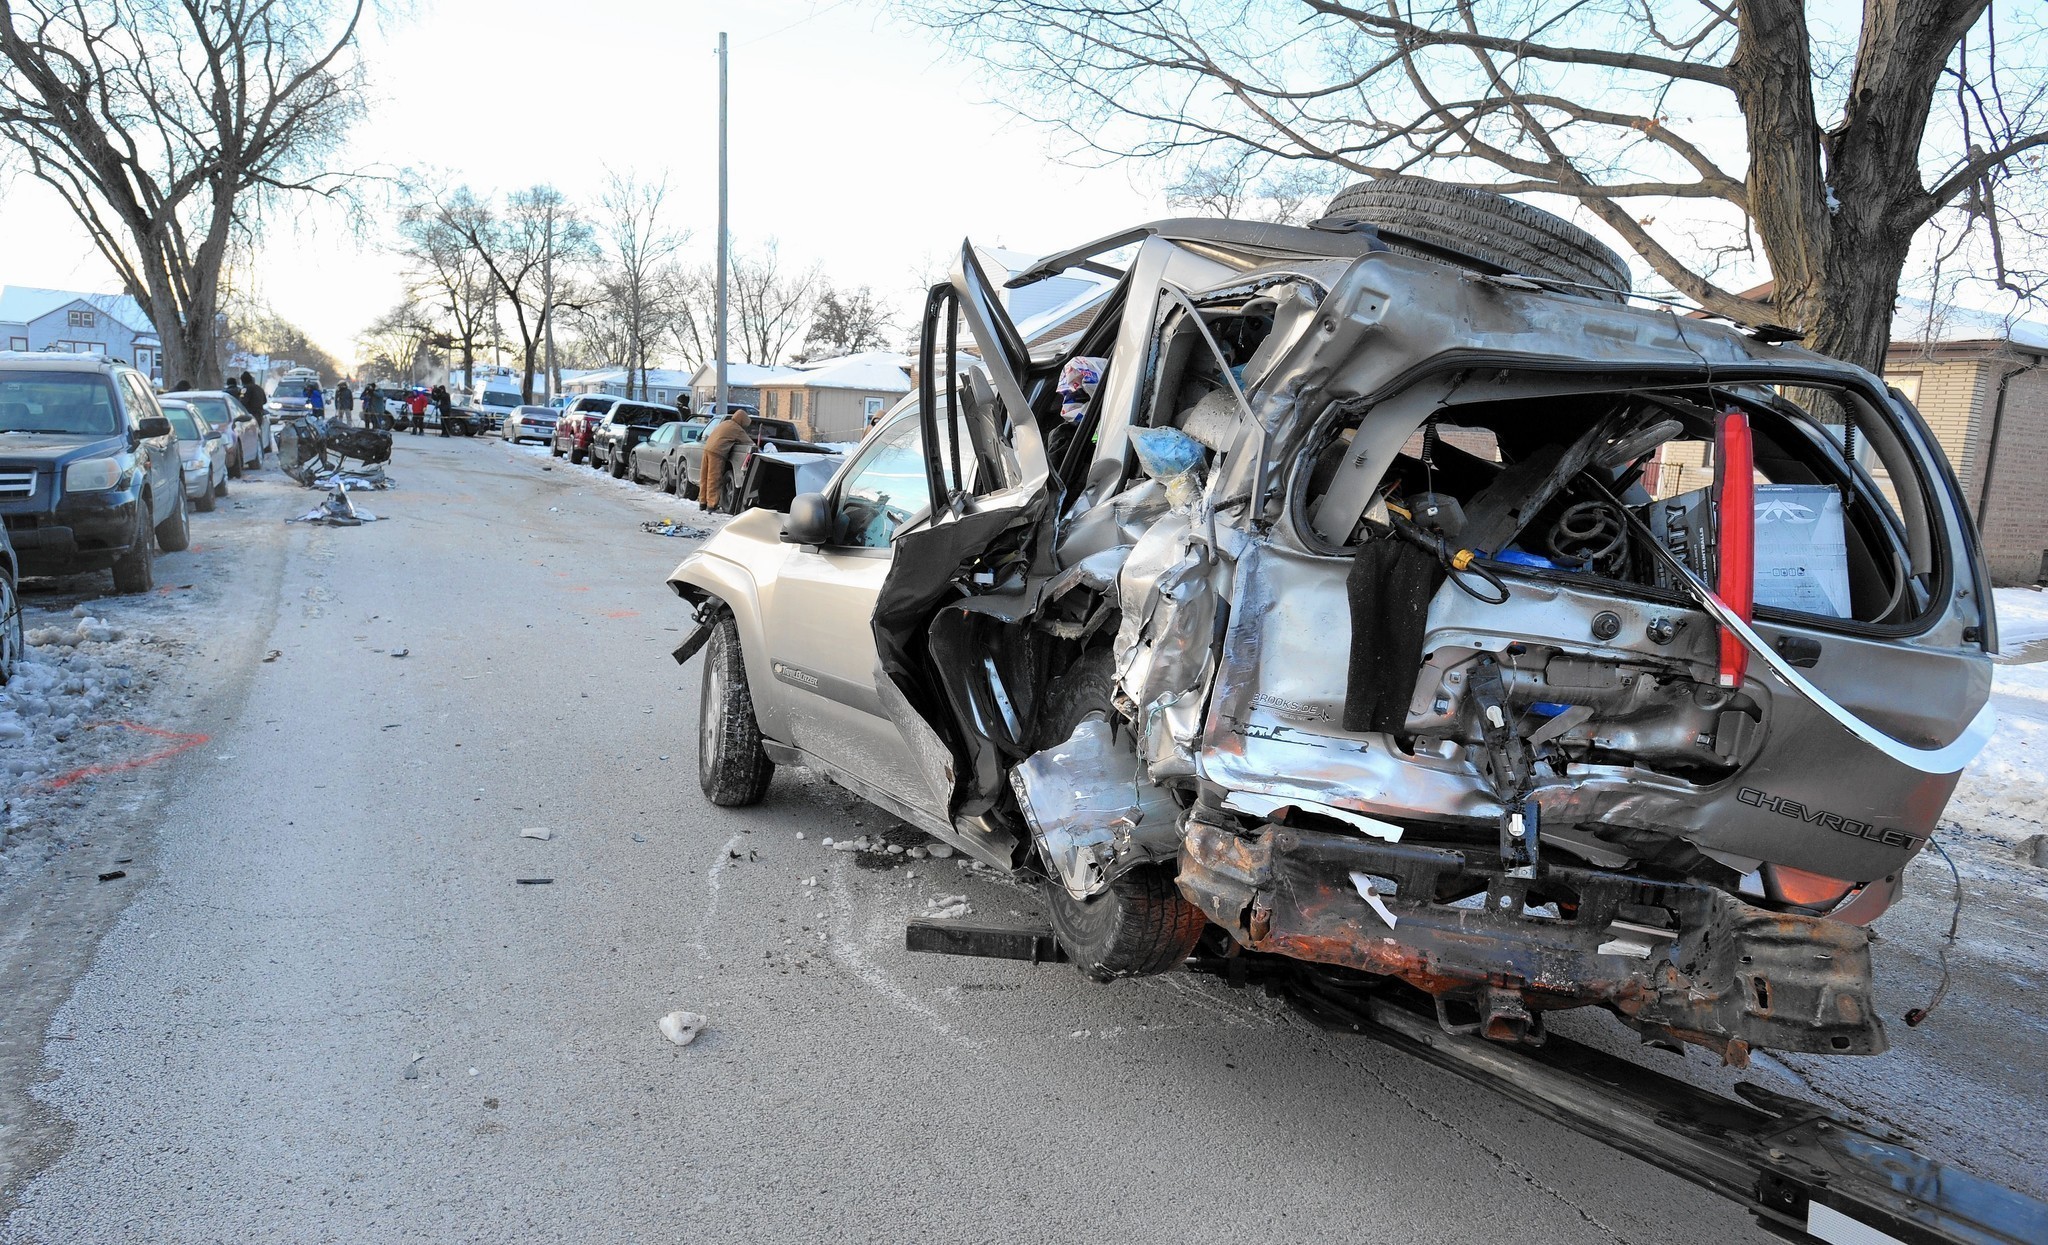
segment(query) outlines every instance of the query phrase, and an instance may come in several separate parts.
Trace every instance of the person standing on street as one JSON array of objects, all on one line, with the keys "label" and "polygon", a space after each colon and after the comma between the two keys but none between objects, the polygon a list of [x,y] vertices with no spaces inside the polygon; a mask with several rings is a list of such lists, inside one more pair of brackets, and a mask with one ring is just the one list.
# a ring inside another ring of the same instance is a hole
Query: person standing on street
[{"label": "person standing on street", "polygon": [[309,383],[304,388],[303,392],[309,404],[310,409],[314,416],[323,417],[326,409],[323,394],[317,383]]},{"label": "person standing on street", "polygon": [[730,457],[755,445],[748,431],[750,420],[746,411],[735,409],[711,428],[705,437],[701,461],[700,503],[706,511],[717,512],[725,508],[728,476],[732,475]]},{"label": "person standing on street", "polygon": [[436,384],[430,392],[430,397],[439,414],[440,434],[444,437],[452,437],[451,425],[452,396],[444,384]]},{"label": "person standing on street", "polygon": [[385,399],[375,382],[368,382],[363,387],[361,397],[365,425],[370,428],[381,430],[385,413]]},{"label": "person standing on street", "polygon": [[424,416],[429,404],[428,394],[424,390],[414,391],[410,400],[411,422],[411,434],[420,436],[424,431]]},{"label": "person standing on street", "polygon": [[337,420],[344,425],[351,425],[355,401],[348,382],[344,380],[336,385],[334,403]]},{"label": "person standing on street", "polygon": [[274,452],[276,448],[264,390],[249,372],[245,371],[241,375],[241,400],[244,406],[257,419],[259,427],[259,445],[262,451]]}]

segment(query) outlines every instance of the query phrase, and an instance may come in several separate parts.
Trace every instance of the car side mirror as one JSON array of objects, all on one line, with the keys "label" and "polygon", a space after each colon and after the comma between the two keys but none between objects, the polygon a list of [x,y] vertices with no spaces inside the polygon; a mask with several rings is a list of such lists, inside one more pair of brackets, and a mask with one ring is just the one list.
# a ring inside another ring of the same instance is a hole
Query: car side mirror
[{"label": "car side mirror", "polygon": [[804,493],[793,498],[783,528],[782,540],[787,543],[806,545],[823,545],[831,536],[832,514],[829,500],[821,493]]},{"label": "car side mirror", "polygon": [[136,422],[136,436],[140,439],[152,439],[173,435],[173,430],[169,420],[162,416],[145,416]]}]

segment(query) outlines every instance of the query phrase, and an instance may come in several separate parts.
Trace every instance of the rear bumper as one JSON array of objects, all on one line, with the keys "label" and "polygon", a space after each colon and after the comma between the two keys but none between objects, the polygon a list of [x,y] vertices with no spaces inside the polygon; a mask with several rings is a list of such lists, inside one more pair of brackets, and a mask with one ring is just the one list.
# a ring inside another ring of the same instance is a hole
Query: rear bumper
[{"label": "rear bumper", "polygon": [[[1486,856],[1272,826],[1251,837],[1198,822],[1191,823],[1180,853],[1179,889],[1245,948],[1402,979],[1442,1000],[1471,1004],[1487,1037],[1520,1038],[1535,1029],[1542,1010],[1605,1006],[1649,1036],[1704,1044],[1740,1066],[1751,1048],[1830,1054],[1876,1054],[1889,1046],[1872,1000],[1868,932],[1844,922],[1766,911],[1712,888],[1581,869],[1548,867],[1534,881],[1510,877]],[[1361,894],[1354,872],[1371,884],[1385,915]],[[1485,889],[1454,904],[1439,901],[1476,887]],[[1557,915],[1531,906],[1554,901]]]}]

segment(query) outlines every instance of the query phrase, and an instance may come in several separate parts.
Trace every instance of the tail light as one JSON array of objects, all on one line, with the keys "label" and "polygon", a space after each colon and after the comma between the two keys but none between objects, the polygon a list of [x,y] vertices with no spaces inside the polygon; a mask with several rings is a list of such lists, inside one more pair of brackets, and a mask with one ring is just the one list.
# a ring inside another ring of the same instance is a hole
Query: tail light
[{"label": "tail light", "polygon": [[[1716,429],[1716,485],[1718,594],[1731,611],[1747,623],[1754,614],[1754,453],[1752,433],[1746,413],[1732,408],[1720,414]],[[1719,684],[1725,688],[1741,687],[1749,655],[1737,635],[1724,628],[1720,635]]]},{"label": "tail light", "polygon": [[1761,871],[1766,893],[1772,899],[1785,904],[1814,909],[1829,909],[1844,898],[1855,885],[1851,882],[1776,864],[1764,864]]}]

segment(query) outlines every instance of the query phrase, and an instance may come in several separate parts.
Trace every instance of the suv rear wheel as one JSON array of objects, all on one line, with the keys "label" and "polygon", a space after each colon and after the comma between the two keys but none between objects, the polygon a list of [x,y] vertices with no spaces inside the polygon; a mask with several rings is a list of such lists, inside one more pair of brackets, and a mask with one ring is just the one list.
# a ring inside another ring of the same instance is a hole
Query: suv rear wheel
[{"label": "suv rear wheel", "polygon": [[165,552],[179,552],[188,548],[190,541],[184,493],[182,488],[176,491],[172,513],[156,526],[155,532],[159,548]]},{"label": "suv rear wheel", "polygon": [[[1084,900],[1074,899],[1057,880],[1048,861],[1043,894],[1054,933],[1064,951],[1082,973],[1098,981],[1168,972],[1178,967],[1193,950],[1205,926],[1205,916],[1180,894],[1169,866],[1141,865],[1121,875],[1102,893]],[[1042,739],[1050,746],[1065,740],[1089,716],[1112,717],[1113,657],[1107,650],[1097,650],[1081,660],[1053,687],[1041,719]]]},{"label": "suv rear wheel", "polygon": [[764,748],[749,690],[736,621],[728,614],[716,623],[704,655],[699,731],[700,788],[713,803],[726,808],[755,805],[764,797],[775,767]]},{"label": "suv rear wheel", "polygon": [[155,550],[148,519],[148,498],[138,499],[136,530],[128,552],[112,565],[112,574],[116,592],[122,594],[137,594],[149,592],[153,587],[153,558]]},{"label": "suv rear wheel", "polygon": [[616,479],[625,477],[627,472],[627,463],[626,456],[621,450],[619,446],[614,445],[608,452],[609,463],[608,468],[612,477]]}]

